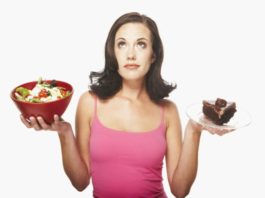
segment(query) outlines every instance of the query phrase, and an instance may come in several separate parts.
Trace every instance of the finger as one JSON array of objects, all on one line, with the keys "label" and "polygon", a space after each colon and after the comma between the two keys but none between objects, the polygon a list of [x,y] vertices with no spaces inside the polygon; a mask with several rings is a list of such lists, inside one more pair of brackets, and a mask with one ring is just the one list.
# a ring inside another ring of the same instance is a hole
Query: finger
[{"label": "finger", "polygon": [[54,115],[54,121],[51,125],[51,126],[53,130],[57,130],[57,129],[59,125],[60,119],[58,115]]},{"label": "finger", "polygon": [[220,136],[222,136],[226,133],[223,131],[217,131],[216,134]]},{"label": "finger", "polygon": [[216,129],[215,131],[215,135],[216,134],[220,136],[222,136],[224,132],[221,130]]},{"label": "finger", "polygon": [[207,131],[213,135],[215,135],[217,133],[211,130],[209,130]]},{"label": "finger", "polygon": [[36,119],[36,118],[31,116],[30,119],[31,125],[34,129],[38,131],[39,130],[41,130],[41,128]]},{"label": "finger", "polygon": [[60,117],[59,116],[55,114],[54,117],[54,122],[55,124],[59,124],[60,120]]},{"label": "finger", "polygon": [[224,135],[233,131],[235,131],[230,129],[226,129],[222,131],[222,135]]},{"label": "finger", "polygon": [[229,133],[235,131],[237,129],[232,129],[234,128],[230,129],[227,129],[226,132]]},{"label": "finger", "polygon": [[27,119],[24,119],[26,118],[22,115],[20,115],[20,118],[23,124],[28,128],[32,128],[31,125]]},{"label": "finger", "polygon": [[38,116],[37,119],[39,124],[41,128],[45,130],[49,130],[50,128],[50,127],[44,120],[41,116]]},{"label": "finger", "polygon": [[203,129],[204,130],[208,131],[209,132],[212,134],[214,134],[213,129],[212,128],[208,126],[204,126]]}]

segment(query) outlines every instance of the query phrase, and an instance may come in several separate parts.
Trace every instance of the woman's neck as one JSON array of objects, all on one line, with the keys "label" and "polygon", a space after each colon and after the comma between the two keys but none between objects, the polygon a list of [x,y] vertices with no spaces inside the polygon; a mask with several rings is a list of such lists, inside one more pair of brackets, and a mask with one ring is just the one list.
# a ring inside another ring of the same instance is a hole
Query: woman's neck
[{"label": "woman's neck", "polygon": [[144,82],[132,82],[124,81],[121,89],[118,93],[119,96],[126,98],[130,100],[140,100],[144,99],[149,98],[147,92],[145,88],[145,86]]}]

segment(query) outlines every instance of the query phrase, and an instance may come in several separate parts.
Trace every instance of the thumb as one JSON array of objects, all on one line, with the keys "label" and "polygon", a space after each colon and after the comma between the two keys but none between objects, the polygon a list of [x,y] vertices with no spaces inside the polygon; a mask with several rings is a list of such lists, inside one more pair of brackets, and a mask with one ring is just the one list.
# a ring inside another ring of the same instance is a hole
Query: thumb
[{"label": "thumb", "polygon": [[54,116],[54,124],[57,125],[59,123],[60,119],[58,115],[56,113]]}]

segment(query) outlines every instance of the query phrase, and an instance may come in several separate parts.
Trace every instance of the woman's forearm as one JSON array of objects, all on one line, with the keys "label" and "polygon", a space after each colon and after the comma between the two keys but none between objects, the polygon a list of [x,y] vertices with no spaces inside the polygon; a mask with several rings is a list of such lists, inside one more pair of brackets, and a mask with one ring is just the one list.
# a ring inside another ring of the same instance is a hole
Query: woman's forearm
[{"label": "woman's forearm", "polygon": [[190,121],[189,121],[186,127],[185,132],[182,149],[177,168],[175,170],[172,181],[171,185],[173,193],[176,197],[180,198],[184,197],[188,194],[193,183],[196,177],[198,164],[198,155],[199,145],[201,133],[201,128]]},{"label": "woman's forearm", "polygon": [[73,131],[69,129],[69,130],[66,131],[62,133],[58,133],[61,145],[62,156],[63,164],[64,169],[72,184],[77,190],[81,191],[85,189],[89,183],[90,178],[90,174],[88,168],[85,163],[80,154]]}]

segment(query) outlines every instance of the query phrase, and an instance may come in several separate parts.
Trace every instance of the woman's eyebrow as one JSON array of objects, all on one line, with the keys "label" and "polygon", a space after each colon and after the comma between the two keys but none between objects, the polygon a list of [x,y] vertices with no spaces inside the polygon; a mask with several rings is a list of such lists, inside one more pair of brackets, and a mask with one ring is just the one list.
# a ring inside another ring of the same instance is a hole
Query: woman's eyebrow
[{"label": "woman's eyebrow", "polygon": [[121,37],[120,37],[116,39],[116,41],[119,40],[127,40],[125,38]]},{"label": "woman's eyebrow", "polygon": [[144,41],[148,41],[150,40],[144,37],[140,37],[142,38],[138,38],[137,41],[146,40]]},{"label": "woman's eyebrow", "polygon": [[[148,41],[150,40],[144,37],[141,37],[136,40],[138,41],[142,41],[143,40]],[[127,40],[125,38],[121,37],[120,37],[116,39],[116,41],[121,40]]]}]

